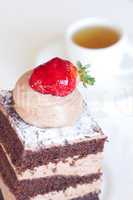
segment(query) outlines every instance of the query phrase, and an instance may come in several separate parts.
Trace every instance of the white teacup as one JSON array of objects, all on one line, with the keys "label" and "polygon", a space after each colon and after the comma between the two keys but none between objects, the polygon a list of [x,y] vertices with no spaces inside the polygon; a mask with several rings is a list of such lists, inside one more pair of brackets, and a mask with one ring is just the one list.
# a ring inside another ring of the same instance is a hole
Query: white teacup
[{"label": "white teacup", "polygon": [[[123,29],[114,23],[111,22],[105,19],[93,18],[88,18],[77,22],[71,25],[68,29],[66,33],[66,39],[67,55],[71,61],[72,60],[75,64],[78,60],[80,61],[84,64],[90,64],[91,66],[90,71],[91,69],[91,73],[96,79],[96,81],[98,85],[105,84],[105,80],[108,80],[113,78],[121,73],[129,73],[129,71],[128,67],[123,70],[120,65],[124,54],[127,53],[133,56],[133,50],[131,46],[129,44],[127,35]],[[87,48],[83,46],[77,44],[73,39],[74,34],[81,30],[85,28],[93,27],[95,26],[108,27],[112,29],[116,32],[119,33],[119,39],[115,43],[104,48]]]}]

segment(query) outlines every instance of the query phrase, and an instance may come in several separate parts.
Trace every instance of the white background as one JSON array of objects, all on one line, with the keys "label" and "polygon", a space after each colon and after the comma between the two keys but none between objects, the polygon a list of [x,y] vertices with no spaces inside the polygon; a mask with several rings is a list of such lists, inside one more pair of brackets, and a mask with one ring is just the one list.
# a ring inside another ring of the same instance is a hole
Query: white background
[{"label": "white background", "polygon": [[133,16],[133,0],[21,0],[0,0],[0,87],[13,87],[14,84],[17,78],[26,68],[31,68],[34,64],[34,60],[37,54],[40,49],[45,47],[48,42],[49,41],[54,38],[59,37],[59,35],[64,33],[68,25],[74,21],[81,18],[88,17],[102,17],[112,19],[118,23],[120,23],[131,36],[133,32],[132,24]]},{"label": "white background", "polygon": [[[68,25],[78,19],[86,17],[104,17],[120,23],[128,33],[130,38],[133,38],[133,0],[0,0],[0,88],[12,88],[14,85],[19,75],[24,71],[34,66],[35,60],[38,53],[41,49],[47,47],[47,45],[51,40],[55,40],[63,35]],[[110,117],[106,114],[101,120],[100,116],[98,119],[103,129],[109,137],[109,141],[106,148],[105,176],[106,183],[105,188],[105,193],[107,192],[106,200],[133,200],[133,124],[133,118],[129,116],[116,116],[112,114]]]}]

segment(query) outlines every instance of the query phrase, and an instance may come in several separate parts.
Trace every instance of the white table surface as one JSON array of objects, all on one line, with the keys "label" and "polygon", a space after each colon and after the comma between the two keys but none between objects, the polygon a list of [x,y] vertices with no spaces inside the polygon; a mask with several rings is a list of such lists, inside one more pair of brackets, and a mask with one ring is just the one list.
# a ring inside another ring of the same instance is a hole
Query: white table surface
[{"label": "white table surface", "polygon": [[[133,0],[21,0],[0,0],[0,88],[12,88],[14,85],[19,75],[27,69],[32,67],[34,65],[37,54],[41,49],[46,47],[49,41],[54,40],[64,33],[69,24],[78,19],[86,17],[102,17],[114,20],[118,23],[129,33],[129,37],[133,39]],[[97,117],[99,122],[109,137],[110,142],[106,146],[106,153],[105,157],[108,158],[108,164],[107,169],[109,168],[109,178],[110,182],[107,182],[107,189],[113,188],[109,192],[114,194],[112,199],[107,197],[105,200],[133,200],[133,124],[133,120],[132,116],[114,116],[112,113],[111,116]],[[110,167],[113,161],[114,171],[110,172]]]}]

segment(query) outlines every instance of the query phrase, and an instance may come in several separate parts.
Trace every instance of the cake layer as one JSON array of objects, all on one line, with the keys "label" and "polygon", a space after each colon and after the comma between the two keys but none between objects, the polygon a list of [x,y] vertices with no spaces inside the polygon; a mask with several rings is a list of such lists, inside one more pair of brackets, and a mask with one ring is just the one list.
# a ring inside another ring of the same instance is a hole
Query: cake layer
[{"label": "cake layer", "polygon": [[60,161],[65,161],[67,158],[72,157],[79,156],[81,159],[81,157],[85,157],[89,154],[96,154],[103,151],[104,145],[106,138],[102,134],[101,138],[100,136],[91,138],[87,138],[87,137],[82,141],[76,141],[72,144],[66,143],[65,145],[55,146],[53,145],[52,147],[41,149],[38,151],[34,151],[24,150],[23,143],[22,145],[15,131],[11,126],[5,115],[1,112],[0,115],[0,143],[3,145],[6,152],[9,155],[12,162],[20,171],[21,172],[26,170],[27,169],[33,169],[33,168],[38,166],[47,165],[49,162],[56,163]]},{"label": "cake layer", "polygon": [[26,152],[23,148],[23,147],[15,136],[16,134],[12,128],[8,128],[7,120],[5,117],[5,121],[3,120],[4,116],[1,112],[0,115],[0,121],[4,122],[0,128],[0,142],[4,147],[5,150],[8,155],[10,155],[10,158],[15,167],[17,167],[20,172],[24,171],[27,169],[32,169],[39,166],[46,165],[51,162],[52,163],[56,163],[62,161],[64,161],[70,157],[72,158],[76,156],[77,157],[83,158],[91,154],[96,154],[103,151],[104,145],[106,138],[103,136],[99,138],[95,138],[91,139],[87,137],[85,141],[80,141],[76,143],[76,141],[72,144],[67,143],[63,146],[54,146],[50,148],[46,148],[42,149],[39,151],[34,152],[26,150]]},{"label": "cake layer", "polygon": [[79,196],[81,193],[81,191],[88,192],[96,191],[100,191],[100,185],[101,181],[100,178],[101,174],[95,174],[83,176],[66,176],[68,177],[62,176],[57,176],[44,178],[31,180],[31,181],[25,180],[27,181],[18,181],[16,180],[13,184],[13,179],[11,182],[12,175],[8,180],[8,177],[4,176],[6,175],[2,173],[2,179],[3,177],[5,183],[10,189],[15,196],[19,199],[23,198],[20,196],[22,195],[26,198],[28,199],[35,196],[39,195],[39,194],[47,199],[50,199],[54,195],[53,199],[55,200],[58,195],[60,194],[61,196],[63,195],[65,196],[70,193],[73,192],[72,195],[75,195],[75,192],[79,192]]},{"label": "cake layer", "polygon": [[45,195],[38,195],[35,197],[30,199],[33,200],[45,200],[43,199],[48,200],[68,200],[80,198],[82,199],[86,197],[84,196],[88,196],[87,194],[97,193],[97,194],[99,193],[99,189],[101,184],[101,181],[96,181],[91,184],[77,185],[76,189],[75,187],[70,187],[65,190],[66,191],[52,192]]},{"label": "cake layer", "polygon": [[[101,183],[100,179],[100,175],[94,175],[94,174],[90,176],[78,177],[60,177],[50,177],[46,179],[37,180],[31,181],[25,181],[17,182],[13,185],[9,185],[9,182],[5,183],[10,189],[10,190],[18,200],[28,199],[32,199],[31,197],[38,199],[37,196],[39,195],[45,199],[53,199],[53,200],[61,198],[66,199],[79,197],[80,196],[90,192],[99,192],[100,190],[100,183]],[[67,197],[69,198],[64,198]]]},{"label": "cake layer", "polygon": [[[99,153],[95,155],[93,154],[91,154],[87,156],[82,158],[76,157],[76,156],[72,158],[70,156],[69,158],[65,160],[65,162],[60,161],[57,163],[49,163],[49,164],[37,167],[32,170],[26,170],[20,174],[12,163],[9,157],[4,150],[4,148],[0,145],[1,146],[1,150],[6,156],[10,164],[10,168],[11,166],[14,170],[18,180],[28,179],[32,179],[50,176],[58,175],[62,175],[66,176],[75,175],[83,176],[87,174],[92,174],[100,172],[101,170],[102,153]],[[2,157],[1,153],[0,156]]]},{"label": "cake layer", "polygon": [[71,199],[72,200],[99,200],[99,195],[96,193],[90,193],[86,195],[85,195],[81,197],[80,195],[80,197]]},{"label": "cake layer", "polygon": [[[86,176],[74,176],[76,175],[70,176],[60,176],[62,175],[54,176],[49,176],[45,178],[41,178],[29,180],[22,180],[20,181],[18,180],[14,171],[11,167],[1,147],[0,149],[0,153],[1,157],[0,162],[0,175],[1,175],[3,179],[5,184],[9,187],[13,194],[19,199],[16,200],[30,199],[28,198],[34,197],[40,194],[41,195],[45,195],[52,192],[66,191],[68,189],[72,188],[83,187],[87,185],[90,185],[87,187],[91,188],[91,185],[99,183],[97,186],[97,190],[99,190],[100,186],[99,187],[100,181],[101,173],[89,174],[84,175]],[[92,187],[92,189],[94,188],[96,187]]]},{"label": "cake layer", "polygon": [[101,163],[102,157],[100,152],[99,154],[95,155],[90,155],[80,159],[75,157],[73,158],[69,158],[64,162],[61,161],[56,164],[54,163],[49,163],[49,164],[45,166],[45,165],[38,167],[37,167],[33,170],[27,170],[19,174],[16,171],[17,176],[19,180],[26,179],[32,179],[37,178],[50,176],[57,175],[62,175],[66,176],[75,175],[83,176],[87,174],[91,174],[102,171],[101,170]]},{"label": "cake layer", "polygon": [[24,197],[20,195],[20,197],[16,197],[10,190],[6,184],[4,183],[2,179],[0,179],[0,188],[2,189],[3,197],[4,195],[4,200],[38,200],[57,200],[61,199],[62,200],[99,200],[98,196],[99,192],[99,187],[100,181],[98,181],[92,184],[88,184],[80,186],[80,185],[75,188],[69,187],[71,188],[66,189],[65,191],[53,192],[50,193],[45,195],[38,195],[34,197],[29,198],[25,197]]}]

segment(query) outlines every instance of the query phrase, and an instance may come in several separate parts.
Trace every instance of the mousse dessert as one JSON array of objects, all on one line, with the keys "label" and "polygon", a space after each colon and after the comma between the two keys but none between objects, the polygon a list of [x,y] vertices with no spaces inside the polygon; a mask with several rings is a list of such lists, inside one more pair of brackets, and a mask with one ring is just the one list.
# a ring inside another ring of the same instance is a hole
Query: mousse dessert
[{"label": "mousse dessert", "polygon": [[82,81],[85,87],[88,85],[93,85],[95,80],[88,74],[86,66],[82,66],[80,62],[75,66],[69,61],[58,58],[53,59],[22,75],[16,84],[15,88],[11,91],[0,91],[0,189],[4,200],[99,200],[99,193],[101,192],[102,170],[102,161],[104,145],[106,138],[98,124],[94,121],[90,115],[86,104],[77,88],[79,81]]}]

